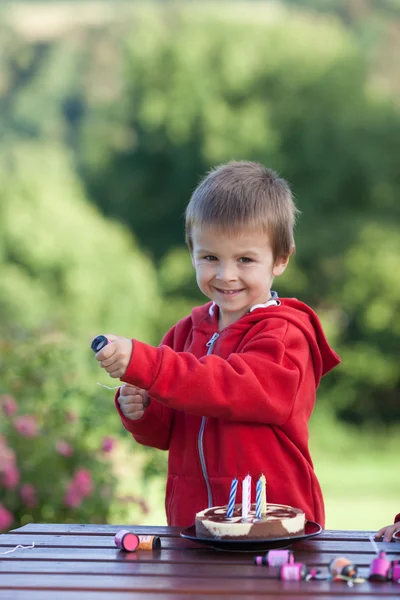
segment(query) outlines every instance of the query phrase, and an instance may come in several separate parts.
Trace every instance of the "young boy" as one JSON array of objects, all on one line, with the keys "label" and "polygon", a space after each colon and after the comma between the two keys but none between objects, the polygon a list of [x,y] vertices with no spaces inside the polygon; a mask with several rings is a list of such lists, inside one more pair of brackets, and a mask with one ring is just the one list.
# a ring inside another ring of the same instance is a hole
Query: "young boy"
[{"label": "young boy", "polygon": [[237,503],[241,497],[241,480],[249,473],[252,478],[252,501],[255,502],[255,483],[262,473],[267,479],[267,502],[286,504],[303,509],[308,519],[324,525],[324,508],[321,490],[314,471],[308,448],[308,423],[321,377],[341,361],[329,347],[316,314],[306,305],[295,299],[280,299],[271,289],[273,279],[283,273],[294,250],[293,230],[296,210],[288,184],[274,172],[253,162],[231,162],[210,172],[194,191],[186,211],[186,238],[200,290],[211,300],[175,325],[165,336],[159,348],[138,341],[107,335],[110,343],[95,356],[110,376],[128,383],[117,392],[116,403],[124,426],[139,443],[169,451],[166,508],[168,524],[184,527],[193,524],[197,512],[207,507],[227,504],[232,478],[238,478]]}]

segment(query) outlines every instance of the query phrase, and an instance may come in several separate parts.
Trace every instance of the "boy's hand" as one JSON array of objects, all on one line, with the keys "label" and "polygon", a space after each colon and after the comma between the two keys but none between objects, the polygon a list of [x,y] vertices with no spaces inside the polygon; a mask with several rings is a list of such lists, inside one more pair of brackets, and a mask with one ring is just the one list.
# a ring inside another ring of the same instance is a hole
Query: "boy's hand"
[{"label": "boy's hand", "polygon": [[394,524],[389,526],[384,527],[378,531],[375,535],[375,538],[381,538],[383,535],[383,541],[387,542],[391,542],[393,534],[400,530],[400,522],[398,522]]},{"label": "boy's hand", "polygon": [[124,384],[120,389],[120,393],[118,400],[121,411],[125,417],[131,420],[139,420],[143,415],[145,410],[149,404],[150,400],[145,390],[136,387],[129,384]]},{"label": "boy's hand", "polygon": [[120,337],[110,334],[106,334],[109,343],[96,354],[96,358],[99,362],[100,366],[106,370],[112,378],[119,378],[124,375],[131,359],[133,344],[131,340],[126,338]]}]

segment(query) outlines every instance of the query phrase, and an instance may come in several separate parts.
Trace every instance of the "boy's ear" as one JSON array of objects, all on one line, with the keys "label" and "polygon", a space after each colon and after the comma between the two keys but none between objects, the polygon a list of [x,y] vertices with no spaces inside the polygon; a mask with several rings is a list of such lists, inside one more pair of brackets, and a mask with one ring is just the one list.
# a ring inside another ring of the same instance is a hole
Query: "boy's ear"
[{"label": "boy's ear", "polygon": [[272,272],[273,276],[276,277],[282,274],[285,270],[289,262],[292,252],[286,256],[282,256],[278,257],[273,267]]}]

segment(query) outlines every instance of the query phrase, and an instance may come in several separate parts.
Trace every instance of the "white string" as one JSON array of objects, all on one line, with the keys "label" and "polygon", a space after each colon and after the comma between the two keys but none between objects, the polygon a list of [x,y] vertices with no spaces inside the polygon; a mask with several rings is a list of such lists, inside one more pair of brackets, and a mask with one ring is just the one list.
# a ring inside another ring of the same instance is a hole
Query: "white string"
[{"label": "white string", "polygon": [[374,538],[372,534],[370,537],[369,535],[369,539],[377,555],[379,555],[379,550]]},{"label": "white string", "polygon": [[33,541],[32,545],[28,546],[18,545],[14,548],[8,551],[0,553],[1,555],[5,555],[13,552],[17,550],[18,549],[30,549],[35,547],[35,543]]},{"label": "white string", "polygon": [[122,386],[110,387],[108,386],[98,382],[96,382],[97,384],[98,385],[105,388],[109,390],[113,390],[117,389]]}]

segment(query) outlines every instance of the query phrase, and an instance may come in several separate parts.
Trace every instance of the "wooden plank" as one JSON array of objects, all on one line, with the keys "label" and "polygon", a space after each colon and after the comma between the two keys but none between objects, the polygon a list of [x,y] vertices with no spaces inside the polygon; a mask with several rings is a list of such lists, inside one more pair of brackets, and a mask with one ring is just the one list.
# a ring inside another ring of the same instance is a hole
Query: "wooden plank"
[{"label": "wooden plank", "polygon": [[[241,564],[251,563],[253,559],[253,553],[231,553],[219,552],[204,548],[200,548],[190,551],[184,550],[173,550],[163,549],[159,551],[151,551],[132,553],[125,553],[117,549],[75,548],[48,548],[36,547],[32,549],[19,549],[10,554],[0,556],[3,563],[19,559],[28,562],[81,561],[98,562],[103,564],[109,562],[149,562],[154,564],[165,563],[184,563],[197,565],[202,563],[209,564]],[[347,556],[359,566],[369,566],[374,556],[374,554],[341,552],[324,552],[317,550],[313,552],[296,551],[294,554],[297,561],[304,562],[311,566],[320,566],[328,565],[335,556]],[[391,560],[397,558],[396,554],[388,553],[387,557]]]},{"label": "wooden plank", "polygon": [[[10,533],[43,533],[62,534],[66,535],[70,534],[99,535],[114,535],[119,529],[128,529],[136,532],[140,534],[178,537],[182,527],[156,526],[143,526],[131,524],[74,524],[34,523],[30,523],[18,528],[11,530]],[[324,530],[318,537],[335,540],[346,539],[357,539],[362,540],[376,533],[375,531],[361,530]]]},{"label": "wooden plank", "polygon": [[[63,591],[57,590],[57,600],[153,600],[156,595],[152,592],[136,592],[131,590],[116,592],[114,591],[111,596],[109,591],[88,591],[76,590]],[[42,590],[38,591],[26,590],[0,590],[0,600],[54,600],[54,591],[50,591]],[[177,595],[173,593],[167,594],[162,593],[162,600],[177,600]],[[190,600],[204,600],[204,595],[190,594]],[[259,600],[259,596],[247,596],[246,600]],[[280,600],[288,600],[290,598],[280,597]],[[221,596],[208,596],[211,598],[216,598]],[[179,598],[183,599],[185,596],[181,595]],[[264,597],[268,598],[268,595]]]},{"label": "wooden plank", "polygon": [[[0,537],[0,547],[11,548],[17,545],[29,545],[34,543],[36,549],[45,547],[54,548],[68,547],[91,548],[99,550],[115,548],[113,537],[98,535],[68,535],[58,534],[54,535],[44,534],[38,536],[32,533],[29,537],[16,534],[5,534]],[[327,552],[339,554],[346,553],[346,554],[363,553],[373,556],[374,550],[369,540],[360,541],[352,540],[346,542],[319,538],[290,545],[293,552]],[[161,537],[161,550],[185,549],[189,551],[193,551],[208,546],[178,537]],[[378,544],[379,548],[393,554],[400,554],[400,544],[388,542]],[[261,555],[266,550],[252,553]]]},{"label": "wooden plank", "polygon": [[[76,590],[63,591],[57,590],[57,600],[111,600],[152,600],[157,597],[157,593],[141,591],[137,592],[130,590],[116,592],[114,591],[110,597],[110,592],[106,591],[90,591]],[[279,598],[279,600],[291,600],[295,597],[301,600],[325,600],[335,598],[340,598],[340,600],[354,600],[354,595],[350,590],[339,595],[315,591],[311,596],[309,592],[300,591],[295,595],[284,592],[280,594],[273,592],[264,591],[262,598],[270,599]],[[41,591],[23,590],[13,590],[5,591],[0,590],[0,600],[54,600],[54,591],[40,590]],[[183,600],[188,597],[192,600],[204,600],[204,594],[191,593],[187,596],[180,594],[162,592],[159,597],[163,600]],[[381,600],[382,596],[371,593],[361,594],[356,594],[357,600]],[[227,598],[219,593],[206,595],[212,600],[217,600],[222,597]],[[245,600],[260,600],[260,595],[247,594]]]},{"label": "wooden plank", "polygon": [[[258,580],[279,579],[279,568],[258,567],[249,562],[238,565],[226,564],[198,564],[194,567],[193,563],[115,563],[79,562],[75,561],[63,562],[12,561],[0,562],[0,574],[10,574],[19,575],[30,574],[87,575],[104,577],[111,576],[129,575],[133,577],[141,576],[160,577],[169,577],[192,578],[195,571],[197,577],[204,577],[221,579],[228,578],[250,578]],[[359,577],[368,578],[369,567],[359,567]],[[328,569],[325,565],[320,571],[328,575]],[[308,566],[316,566],[308,563]]]},{"label": "wooden plank", "polygon": [[[302,594],[312,598],[315,592],[322,594],[328,594],[332,597],[339,597],[343,594],[348,594],[349,588],[341,582],[337,583],[323,581],[299,582],[283,582],[271,579],[261,581],[249,578],[227,579],[203,578],[194,577],[182,579],[174,577],[158,578],[138,576],[134,578],[130,576],[110,577],[100,578],[96,576],[80,575],[66,577],[62,575],[27,575],[17,578],[13,575],[3,575],[0,579],[0,589],[13,590],[23,589],[28,590],[87,590],[94,591],[98,590],[111,592],[125,590],[140,592],[185,594],[216,594],[242,597],[246,594],[265,596],[266,591],[279,597],[283,593],[297,595]],[[366,582],[356,585],[351,589],[353,597],[365,594],[380,597],[398,597],[400,589],[398,584],[385,583],[381,584]]]},{"label": "wooden plank", "polygon": [[[40,535],[30,534],[30,537],[13,534],[5,534],[0,537],[0,547],[6,546],[27,545],[35,544],[35,547],[65,547],[96,548],[100,549],[115,548],[114,537],[98,535],[96,536],[92,535],[88,536],[81,535],[79,536],[70,534],[65,536],[63,534],[55,535],[50,535],[44,534]],[[187,550],[199,548],[200,544],[180,537],[164,537],[159,540],[161,540],[161,545],[163,549],[187,549]]]},{"label": "wooden plank", "polygon": [[8,533],[29,534],[34,533],[38,534],[71,535],[106,535],[113,536],[118,531],[122,529],[128,529],[142,535],[156,535],[166,537],[178,537],[182,528],[178,527],[156,526],[124,525],[96,524],[76,524],[30,523],[26,525],[12,530]]},{"label": "wooden plank", "polygon": [[26,574],[30,573],[68,575],[72,574],[104,576],[117,576],[121,575],[163,577],[192,577],[195,569],[196,577],[231,578],[243,578],[247,577],[261,580],[274,578],[278,579],[279,569],[273,568],[257,567],[250,562],[241,565],[223,564],[198,564],[194,567],[193,563],[134,563],[105,563],[88,562],[84,563],[75,561],[67,562],[55,562],[40,563],[21,561],[0,562],[0,574]]}]

